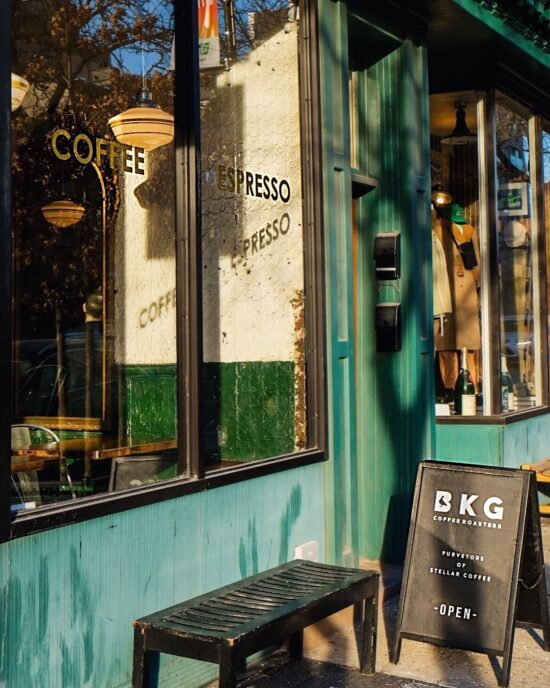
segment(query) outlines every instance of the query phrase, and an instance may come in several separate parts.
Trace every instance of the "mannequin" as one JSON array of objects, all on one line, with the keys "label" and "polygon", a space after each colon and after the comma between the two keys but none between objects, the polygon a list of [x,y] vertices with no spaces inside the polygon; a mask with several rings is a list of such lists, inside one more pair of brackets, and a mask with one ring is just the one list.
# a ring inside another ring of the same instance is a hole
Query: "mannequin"
[{"label": "mannequin", "polygon": [[[442,208],[441,218],[432,213],[432,239],[434,247],[434,337],[435,349],[438,355],[441,376],[445,390],[452,390],[458,376],[458,359],[457,352],[466,347],[468,351],[468,367],[474,381],[477,381],[479,372],[478,353],[481,347],[481,339],[478,290],[480,282],[479,249],[477,234],[473,226],[467,224],[463,209],[455,203]],[[467,270],[458,246],[466,242],[472,242],[475,266]],[[441,295],[445,293],[443,268],[445,264],[451,306]],[[437,238],[443,251],[444,264],[436,240]]]},{"label": "mannequin", "polygon": [[445,337],[450,338],[454,341],[454,321],[449,279],[445,252],[441,240],[441,226],[437,225],[438,221],[436,210],[432,208],[432,247],[433,269],[433,303],[434,325],[434,337],[436,344],[436,351],[440,349]]}]

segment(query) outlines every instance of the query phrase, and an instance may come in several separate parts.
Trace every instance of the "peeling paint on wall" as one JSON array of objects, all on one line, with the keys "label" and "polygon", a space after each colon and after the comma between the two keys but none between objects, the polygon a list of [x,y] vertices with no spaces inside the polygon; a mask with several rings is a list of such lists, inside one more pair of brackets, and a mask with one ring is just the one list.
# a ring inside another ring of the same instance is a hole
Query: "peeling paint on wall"
[{"label": "peeling paint on wall", "polygon": [[295,297],[290,301],[294,311],[294,360],[295,364],[294,371],[294,394],[295,398],[294,407],[294,418],[295,450],[304,449],[307,445],[307,418],[306,413],[307,409],[306,404],[307,400],[306,393],[306,353],[305,348],[306,340],[305,317],[305,305],[304,292],[297,289]]}]

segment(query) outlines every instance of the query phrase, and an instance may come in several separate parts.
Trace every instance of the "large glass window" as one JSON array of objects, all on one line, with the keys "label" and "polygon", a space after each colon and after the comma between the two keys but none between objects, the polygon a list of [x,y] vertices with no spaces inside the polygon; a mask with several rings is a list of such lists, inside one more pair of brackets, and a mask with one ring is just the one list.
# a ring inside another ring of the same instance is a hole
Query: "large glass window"
[{"label": "large glass window", "polygon": [[476,414],[476,406],[480,411],[482,402],[483,372],[481,307],[480,223],[477,100],[474,93],[455,93],[432,97],[430,101],[432,187],[432,219],[434,332],[436,393],[441,410],[454,411],[455,391],[462,362],[462,351],[474,388],[474,398],[468,412]]},{"label": "large glass window", "polygon": [[[535,157],[531,153],[536,129],[534,117],[505,96],[466,92],[431,96],[430,104],[432,184],[432,214],[434,331],[437,413],[441,415],[495,415],[527,410],[543,403],[541,341],[541,285],[538,278],[538,213],[533,190],[536,186]],[[478,126],[478,112],[481,120],[492,121],[490,125]]]},{"label": "large glass window", "polygon": [[[230,10],[220,17],[224,32],[219,48],[212,37],[200,69],[201,110],[203,337],[203,441],[210,468],[301,451],[308,446],[306,353],[308,336],[305,315],[304,229],[300,121],[299,55],[300,18],[293,3],[282,0],[269,3],[224,3]],[[216,18],[215,3],[201,3],[200,36],[211,36]],[[214,60],[210,58],[215,49],[220,53]]]},{"label": "large glass window", "polygon": [[[12,93],[19,97],[12,105],[13,159],[13,372],[14,376],[12,458],[14,501],[28,507],[102,491],[120,489],[176,475],[176,381],[174,123],[173,3],[120,0],[111,2],[14,2],[13,25]],[[25,471],[28,460],[37,465],[35,471]]]},{"label": "large glass window", "polygon": [[[181,480],[275,458],[289,459],[308,450],[308,461],[320,457],[321,399],[320,312],[322,285],[313,282],[319,270],[317,227],[304,189],[311,189],[313,155],[304,155],[304,108],[312,105],[302,94],[311,86],[304,59],[306,7],[287,1],[243,3],[196,0],[193,11],[170,0],[140,0],[32,2],[14,0],[12,58],[13,280],[12,511],[29,510],[52,503],[154,484],[148,495],[173,495],[157,483],[179,478],[177,494],[193,488]],[[199,21],[194,57],[176,36],[191,35],[189,16]],[[180,50],[186,73],[175,71]]]},{"label": "large glass window", "polygon": [[502,387],[502,411],[506,413],[537,405],[537,398],[540,360],[536,344],[540,322],[535,318],[534,261],[537,245],[536,215],[532,196],[533,178],[530,152],[529,113],[523,113],[512,103],[500,95],[497,99],[495,116],[496,130],[497,213],[497,233],[499,271],[500,355]]}]

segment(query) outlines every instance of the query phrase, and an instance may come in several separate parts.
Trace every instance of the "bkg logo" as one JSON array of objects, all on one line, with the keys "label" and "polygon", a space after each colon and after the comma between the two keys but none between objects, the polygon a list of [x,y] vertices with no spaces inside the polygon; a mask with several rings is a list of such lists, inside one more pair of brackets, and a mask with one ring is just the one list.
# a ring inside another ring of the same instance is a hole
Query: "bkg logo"
[{"label": "bkg logo", "polygon": [[[494,496],[486,499],[483,504],[483,512],[487,518],[494,520],[503,520],[503,501],[499,498]],[[450,492],[442,490],[437,490],[435,496],[434,511],[442,513],[447,513],[451,510],[453,497]],[[476,511],[475,513],[473,506],[479,495],[462,493],[460,496],[459,515],[477,517]]]}]

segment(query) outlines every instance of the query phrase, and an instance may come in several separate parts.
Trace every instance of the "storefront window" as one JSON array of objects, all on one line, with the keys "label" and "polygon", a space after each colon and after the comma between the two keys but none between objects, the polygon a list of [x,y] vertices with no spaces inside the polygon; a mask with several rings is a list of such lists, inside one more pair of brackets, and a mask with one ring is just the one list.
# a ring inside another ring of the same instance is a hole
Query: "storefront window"
[{"label": "storefront window", "polygon": [[[46,505],[148,485],[137,497],[122,495],[121,504],[156,500],[190,492],[208,470],[216,484],[227,480],[223,471],[255,461],[254,472],[277,470],[306,452],[306,461],[322,459],[322,291],[317,217],[319,204],[308,201],[318,164],[303,152],[314,114],[303,93],[314,88],[302,25],[314,28],[308,8],[286,0],[253,4],[196,0],[196,6],[145,0],[39,3],[14,0],[12,18],[13,332],[12,455],[11,462],[12,514]],[[111,508],[116,499],[77,502],[77,513]],[[198,20],[198,45],[184,40],[194,33],[190,17]],[[186,70],[176,73],[176,60],[181,51]],[[157,483],[179,478],[166,489]],[[39,523],[33,516],[16,522]]]},{"label": "storefront window", "polygon": [[13,197],[13,393],[12,468],[13,505],[29,507],[110,490],[118,490],[176,475],[176,311],[174,163],[174,82],[172,1],[114,0],[108,3],[44,2],[13,1],[12,101]]},{"label": "storefront window", "polygon": [[[491,110],[489,96],[472,92],[431,96],[432,232],[433,245],[435,377],[438,414],[467,416],[509,414],[542,404],[540,338],[541,326],[538,303],[540,287],[536,262],[538,249],[537,214],[533,196],[533,157],[530,153],[534,133],[532,116],[512,101],[497,93],[494,102],[494,145],[488,147],[490,131],[478,126],[477,112]],[[496,173],[493,191],[489,170],[493,164]],[[487,159],[485,150],[494,150],[494,160]],[[496,201],[494,210],[488,206],[493,194]]]},{"label": "storefront window", "polygon": [[432,220],[434,328],[436,395],[442,413],[455,411],[455,388],[460,382],[459,373],[463,358],[473,385],[472,398],[467,408],[461,410],[475,415],[482,407],[483,372],[481,310],[481,267],[479,225],[479,178],[476,97],[474,93],[456,93],[432,97],[430,101],[432,186]]},{"label": "storefront window", "polygon": [[306,395],[308,380],[306,374],[307,349],[302,172],[299,72],[299,39],[302,26],[296,5],[285,0],[256,4],[253,12],[247,3],[218,3],[206,1],[199,3],[202,198],[203,366],[203,439],[208,467],[215,468],[297,452],[309,446]]},{"label": "storefront window", "polygon": [[529,126],[528,114],[521,114],[510,102],[499,96],[496,103],[496,160],[497,182],[497,232],[499,268],[501,392],[502,413],[507,413],[536,405],[538,368],[535,343],[538,325],[534,316],[534,274],[533,257],[537,242],[533,205]]}]

